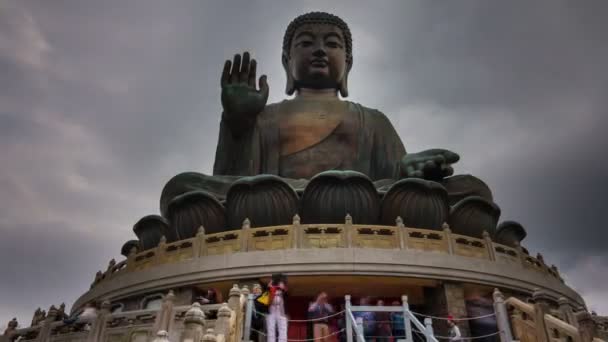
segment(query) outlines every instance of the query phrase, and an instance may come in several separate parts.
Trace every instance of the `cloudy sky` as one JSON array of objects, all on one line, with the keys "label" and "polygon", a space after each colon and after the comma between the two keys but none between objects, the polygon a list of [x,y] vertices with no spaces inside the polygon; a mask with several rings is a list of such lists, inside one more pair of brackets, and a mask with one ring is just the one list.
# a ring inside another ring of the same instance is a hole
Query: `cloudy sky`
[{"label": "cloudy sky", "polygon": [[342,16],[350,25],[354,38],[354,67],[350,79],[351,100],[382,110],[393,121],[409,152],[439,146],[459,152],[462,157],[455,171],[477,175],[490,185],[506,219],[518,220],[528,229],[527,248],[544,253],[546,262],[557,264],[570,285],[582,293],[590,308],[608,314],[608,228],[606,222],[608,179],[607,145],[608,113],[608,1],[566,1],[402,1],[323,1],[171,1],[151,0],[61,1],[0,0],[0,261],[0,327],[15,315],[23,327],[28,325],[34,309],[64,302],[69,305],[88,288],[97,270],[105,268],[110,257],[119,258],[121,243],[133,237],[132,224],[145,214],[158,213],[160,191],[167,180],[183,170],[211,173],[220,118],[219,79],[224,59],[247,49],[259,60],[258,71],[268,74],[272,101],[282,100],[285,79],[280,63],[282,35],[291,18],[311,10],[326,10]]}]

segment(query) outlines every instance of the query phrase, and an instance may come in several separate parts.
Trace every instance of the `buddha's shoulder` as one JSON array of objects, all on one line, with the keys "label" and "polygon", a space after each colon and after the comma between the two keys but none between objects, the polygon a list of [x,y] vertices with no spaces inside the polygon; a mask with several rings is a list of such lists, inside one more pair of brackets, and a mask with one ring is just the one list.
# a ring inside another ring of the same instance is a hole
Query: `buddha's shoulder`
[{"label": "buddha's shoulder", "polygon": [[367,107],[359,103],[350,101],[346,101],[351,106],[352,110],[359,112],[361,115],[363,120],[370,124],[383,125],[390,124],[390,121],[386,115],[378,109]]}]

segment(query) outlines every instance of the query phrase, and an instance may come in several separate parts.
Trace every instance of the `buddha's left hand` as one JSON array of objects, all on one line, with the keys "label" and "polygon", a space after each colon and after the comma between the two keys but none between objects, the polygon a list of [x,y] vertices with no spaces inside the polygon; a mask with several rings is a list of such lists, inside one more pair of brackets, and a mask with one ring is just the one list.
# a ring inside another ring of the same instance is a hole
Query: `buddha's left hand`
[{"label": "buddha's left hand", "polygon": [[404,178],[420,178],[437,181],[452,175],[454,171],[451,164],[456,163],[460,158],[458,154],[444,149],[432,149],[414,153],[406,154],[401,160],[401,176]]}]

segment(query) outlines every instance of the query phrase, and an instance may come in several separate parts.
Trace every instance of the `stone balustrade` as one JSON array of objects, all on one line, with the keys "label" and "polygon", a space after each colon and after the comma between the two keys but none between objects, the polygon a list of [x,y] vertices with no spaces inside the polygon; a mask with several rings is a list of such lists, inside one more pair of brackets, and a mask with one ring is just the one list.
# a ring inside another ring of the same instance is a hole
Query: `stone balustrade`
[{"label": "stone balustrade", "polygon": [[[231,298],[227,303],[204,305],[195,304],[183,306],[164,305],[158,309],[128,311],[117,313],[109,313],[109,303],[98,310],[97,316],[87,321],[77,321],[73,323],[67,324],[62,321],[54,321],[48,320],[36,326],[13,330],[10,335],[0,335],[0,342],[12,341],[18,338],[22,341],[53,342],[68,342],[135,341],[189,341],[205,339],[203,335],[210,341],[234,341],[242,339],[242,330],[236,328],[243,324],[246,299],[250,290],[246,288],[240,289],[235,285],[231,294]],[[221,312],[216,320],[205,319],[210,312]],[[172,292],[163,298],[165,303],[171,302]],[[197,339],[189,339],[195,336],[201,337]]]},{"label": "stone balustrade", "polygon": [[291,225],[251,228],[249,220],[244,221],[242,229],[211,234],[206,234],[204,228],[200,227],[195,237],[170,243],[162,239],[157,247],[137,253],[133,252],[123,261],[116,263],[112,260],[105,273],[99,273],[93,285],[121,274],[150,268],[159,265],[178,262],[207,256],[256,251],[281,250],[285,249],[344,248],[400,249],[438,253],[488,260],[500,263],[519,264],[525,268],[537,271],[563,281],[555,266],[547,266],[540,254],[535,257],[527,254],[521,246],[511,247],[493,242],[488,234],[484,233],[482,239],[452,233],[446,223],[442,230],[433,230],[405,227],[398,217],[395,226],[365,225],[352,224],[352,220],[347,216],[344,224],[301,224],[297,214]]}]

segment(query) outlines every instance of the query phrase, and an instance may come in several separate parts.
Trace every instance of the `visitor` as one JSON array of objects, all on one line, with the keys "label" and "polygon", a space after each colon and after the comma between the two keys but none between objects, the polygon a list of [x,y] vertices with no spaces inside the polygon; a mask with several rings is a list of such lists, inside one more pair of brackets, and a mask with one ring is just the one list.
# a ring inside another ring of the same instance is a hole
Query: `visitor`
[{"label": "visitor", "polygon": [[262,334],[258,333],[265,331],[265,317],[268,312],[268,306],[257,300],[263,295],[264,290],[261,284],[258,283],[253,286],[252,293],[254,297],[254,309],[252,313],[252,326],[251,336],[250,340],[256,342],[263,342],[264,339]]},{"label": "visitor", "polygon": [[[392,334],[390,320],[390,312],[376,312],[376,342],[389,342],[390,338]],[[384,300],[378,300],[375,306],[384,307]]]},{"label": "visitor", "polygon": [[310,320],[312,320],[313,328],[313,336],[315,340],[322,341],[330,341],[329,334],[330,336],[329,321],[328,316],[334,313],[334,309],[328,302],[328,297],[326,292],[322,292],[318,294],[315,302],[311,303],[308,309],[308,315]]},{"label": "visitor", "polygon": [[196,301],[200,304],[202,305],[211,304],[217,304],[221,301],[220,300],[217,290],[211,288],[206,290],[204,295],[202,296],[197,297]]},{"label": "visitor", "polygon": [[454,320],[452,316],[448,316],[449,334],[449,340],[452,341],[460,341],[461,339],[461,335],[459,327],[457,325]]},{"label": "visitor", "polygon": [[[375,336],[376,332],[376,323],[375,325],[376,318],[375,313],[370,311],[365,312],[361,311],[356,311],[358,312],[353,312],[353,315],[357,321],[357,323],[361,323],[363,327],[363,333],[366,341],[374,341],[374,338],[370,336]],[[366,306],[370,305],[371,299],[368,297],[362,297],[359,301],[359,306]],[[366,338],[369,336],[371,338]]]},{"label": "visitor", "polygon": [[[391,312],[390,317],[392,328],[392,334],[395,340],[400,339],[405,339],[405,329],[404,314],[401,310],[401,312]],[[393,301],[392,304],[394,306],[402,306],[399,301]]]},{"label": "visitor", "polygon": [[[285,306],[285,302],[287,291],[287,280],[285,276],[281,274],[273,274],[271,280],[268,285],[268,289],[270,297],[269,300],[269,313],[266,318],[267,336],[267,341],[270,342],[287,342],[287,320]],[[277,337],[277,329],[278,331],[278,340]]]}]

